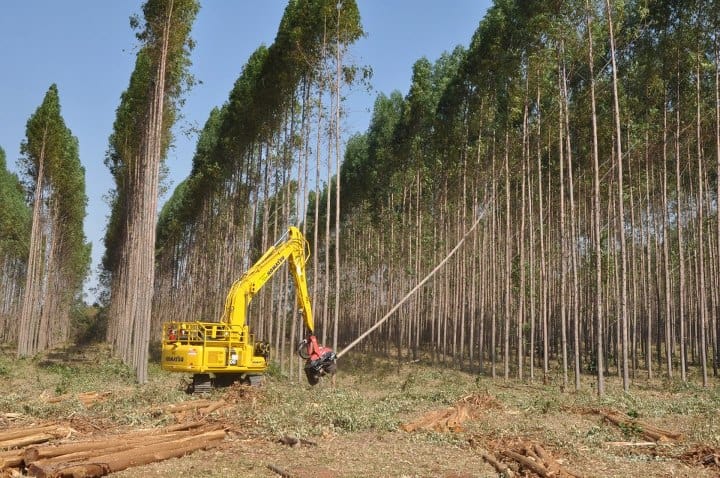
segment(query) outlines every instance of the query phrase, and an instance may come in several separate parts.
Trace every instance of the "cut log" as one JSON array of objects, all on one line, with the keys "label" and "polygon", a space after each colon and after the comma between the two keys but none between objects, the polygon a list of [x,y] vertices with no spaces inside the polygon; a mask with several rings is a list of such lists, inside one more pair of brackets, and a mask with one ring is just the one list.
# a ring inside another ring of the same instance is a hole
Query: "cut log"
[{"label": "cut log", "polygon": [[29,447],[24,450],[24,458],[27,463],[51,459],[57,457],[61,460],[66,460],[95,456],[113,451],[119,451],[140,446],[148,446],[159,443],[176,440],[186,437],[197,436],[193,432],[172,432],[167,434],[157,435],[142,435],[138,436],[126,435],[100,440],[70,443],[54,446]]},{"label": "cut log", "polygon": [[498,460],[495,456],[488,452],[484,450],[478,450],[478,452],[483,459],[492,466],[493,466],[498,473],[508,478],[514,478],[515,476],[514,472],[509,467]]},{"label": "cut log", "polygon": [[10,430],[4,432],[0,432],[0,446],[2,446],[2,442],[13,439],[40,433],[54,431],[60,427],[57,425],[46,425],[44,426],[39,426],[33,427],[21,428]]},{"label": "cut log", "polygon": [[538,444],[533,444],[532,448],[528,448],[528,452],[533,452],[533,455],[537,457],[540,462],[548,469],[549,473],[554,476],[564,476],[568,475],[564,471],[562,467],[552,455],[542,448],[542,446]]},{"label": "cut log", "polygon": [[17,450],[12,450],[0,452],[0,470],[12,467],[17,467],[21,465],[23,461],[23,450],[19,449]]},{"label": "cut log", "polygon": [[200,410],[203,414],[208,415],[213,412],[227,405],[227,404],[224,400],[220,400],[218,401],[213,403],[206,407],[204,407]]},{"label": "cut log", "polygon": [[201,421],[194,421],[196,422],[191,422],[173,425],[158,429],[148,429],[141,432],[134,432],[133,434],[141,433],[156,434],[160,434],[170,432],[188,430],[195,429],[207,426],[207,422]]},{"label": "cut log", "polygon": [[15,439],[7,440],[0,442],[0,449],[7,449],[18,448],[33,444],[42,443],[57,438],[57,436],[49,433],[37,433],[37,434],[20,437]]},{"label": "cut log", "polygon": [[217,446],[225,437],[225,430],[215,430],[168,442],[158,443],[152,446],[138,445],[128,450],[113,452],[89,457],[82,460],[66,463],[49,460],[44,463],[38,462],[29,464],[28,471],[39,478],[55,478],[80,476],[88,478],[102,476],[106,474],[123,470],[130,467],[138,466],[175,457],[179,457],[196,450]]},{"label": "cut log", "polygon": [[[131,433],[99,440],[71,443],[56,446],[30,447],[25,449],[24,458],[26,463],[36,462],[40,460],[47,462],[57,457],[57,461],[85,458],[135,448],[140,446],[145,447],[167,442],[189,439],[199,436],[199,431],[171,431],[167,433],[157,434]],[[206,429],[201,433],[220,430],[221,426],[214,426]]]}]

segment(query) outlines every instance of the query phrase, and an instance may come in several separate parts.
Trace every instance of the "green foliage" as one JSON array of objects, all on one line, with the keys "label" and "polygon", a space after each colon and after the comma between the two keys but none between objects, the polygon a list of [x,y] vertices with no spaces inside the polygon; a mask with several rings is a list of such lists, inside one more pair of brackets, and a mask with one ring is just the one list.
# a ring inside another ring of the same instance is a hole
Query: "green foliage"
[{"label": "green foliage", "polygon": [[[58,88],[53,84],[49,88],[41,104],[27,121],[25,139],[21,145],[22,156],[19,163],[23,174],[27,196],[32,198],[34,219],[30,238],[36,246],[32,248],[33,257],[27,263],[36,265],[28,272],[38,279],[31,286],[32,302],[43,303],[55,318],[49,320],[44,313],[40,318],[40,330],[57,326],[65,329],[70,320],[71,308],[82,299],[82,286],[89,269],[90,261],[90,245],[86,242],[83,227],[87,204],[85,189],[85,171],[80,162],[78,142],[62,118]],[[30,327],[30,316],[40,314],[38,310],[24,310],[23,321],[19,326],[20,333],[19,350],[23,353],[33,353],[36,346],[45,347],[53,343],[50,338],[39,333],[38,327]],[[51,320],[52,324],[44,323]]]},{"label": "green foliage", "polygon": [[76,304],[72,311],[71,322],[71,329],[73,334],[71,338],[72,342],[78,345],[86,345],[103,341],[106,337],[107,321],[107,314],[105,309],[94,306],[87,306],[80,304]]},{"label": "green foliage", "polygon": [[[211,201],[221,191],[226,181],[241,171],[247,180],[244,198],[249,203],[251,190],[256,187],[254,180],[259,166],[253,159],[257,146],[280,130],[288,111],[293,107],[298,86],[316,78],[323,62],[332,55],[337,41],[343,46],[351,44],[364,34],[360,21],[359,10],[354,0],[339,2],[327,0],[315,0],[305,1],[293,0],[288,3],[274,41],[270,46],[261,46],[255,50],[248,60],[222,108],[211,112],[199,139],[190,176],[178,188],[177,194],[173,194],[173,203],[162,216],[159,250],[166,244],[179,239],[203,210],[198,204]],[[285,156],[277,161],[289,161]],[[355,71],[347,74],[354,77]]]},{"label": "green foliage", "polygon": [[7,170],[5,151],[0,147],[0,202],[3,206],[0,210],[0,257],[8,257],[17,260],[25,261],[27,256],[30,230],[30,210],[25,200],[22,184],[16,175]]},{"label": "green foliage", "polygon": [[[140,167],[142,150],[146,136],[147,121],[152,107],[155,76],[161,66],[160,62],[164,60],[165,82],[163,86],[164,104],[161,138],[161,158],[165,157],[172,140],[171,129],[177,117],[183,93],[194,84],[194,78],[187,72],[190,65],[190,52],[195,45],[189,35],[191,27],[199,10],[199,3],[195,0],[148,0],[143,6],[143,21],[136,17],[131,18],[131,27],[138,29],[137,38],[141,43],[128,87],[122,94],[109,142],[105,163],[115,180],[115,189],[109,193],[111,212],[104,239],[105,251],[102,264],[105,273],[101,278],[107,283],[112,272],[116,272],[122,255],[126,232],[125,227],[132,195],[137,193],[137,185],[134,181],[136,168]],[[168,34],[166,44],[163,35],[166,30]]]}]

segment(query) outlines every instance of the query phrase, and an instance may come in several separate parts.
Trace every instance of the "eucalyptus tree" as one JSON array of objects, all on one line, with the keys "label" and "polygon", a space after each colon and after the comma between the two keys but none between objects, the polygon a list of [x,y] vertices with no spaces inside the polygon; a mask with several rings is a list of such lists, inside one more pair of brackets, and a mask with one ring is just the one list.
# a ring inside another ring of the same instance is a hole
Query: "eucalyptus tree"
[{"label": "eucalyptus tree", "polygon": [[26,138],[21,145],[22,157],[20,163],[26,181],[28,197],[32,198],[33,206],[23,304],[18,327],[18,357],[27,356],[61,343],[68,337],[71,308],[81,299],[82,287],[89,265],[90,256],[83,232],[83,224],[87,200],[85,195],[84,172],[79,160],[77,140],[66,126],[61,115],[58,88],[53,83],[48,90],[42,103],[27,122]]},{"label": "eucalyptus tree", "polygon": [[23,290],[28,251],[30,226],[30,210],[25,200],[25,196],[22,184],[16,174],[10,172],[7,168],[5,151],[0,147],[0,202],[3,206],[0,211],[0,342],[14,342],[17,338],[16,318],[19,313]]},{"label": "eucalyptus tree", "polygon": [[[334,148],[338,149],[337,133],[340,123],[335,119],[329,135],[318,141],[316,151],[312,151],[310,139],[313,133],[326,133],[326,102],[332,101],[332,116],[337,119],[339,104],[342,100],[337,80],[331,89],[328,71],[341,72],[340,83],[354,72],[342,59],[345,49],[362,33],[355,1],[332,2],[325,0],[301,1],[288,2],[273,44],[256,48],[230,91],[227,102],[212,112],[199,140],[190,175],[173,195],[172,206],[163,212],[158,247],[158,262],[163,265],[155,303],[155,330],[161,321],[171,319],[174,309],[158,306],[172,303],[172,296],[185,297],[189,307],[181,314],[211,320],[218,317],[228,286],[292,223],[302,222],[306,210],[308,159],[312,153],[319,157],[321,147],[328,147],[328,161]],[[254,302],[253,327],[259,338],[276,344],[282,363],[286,338],[294,340],[299,330],[295,321],[278,312],[286,310],[290,291],[289,276],[281,277],[262,291]],[[312,114],[319,114],[315,132],[311,126]],[[315,322],[324,329],[327,321],[320,319]]]},{"label": "eucalyptus tree", "polygon": [[189,34],[199,7],[197,0],[148,0],[143,6],[143,18],[131,17],[131,27],[138,29],[137,36],[140,46],[128,89],[122,95],[110,141],[106,162],[115,180],[116,187],[112,194],[111,214],[105,238],[106,253],[103,266],[109,274],[110,302],[108,338],[116,355],[135,368],[138,382],[143,383],[147,380],[147,360],[155,263],[154,259],[158,193],[161,165],[171,142],[171,129],[176,119],[183,91],[192,83],[188,74],[189,56],[193,44]]}]

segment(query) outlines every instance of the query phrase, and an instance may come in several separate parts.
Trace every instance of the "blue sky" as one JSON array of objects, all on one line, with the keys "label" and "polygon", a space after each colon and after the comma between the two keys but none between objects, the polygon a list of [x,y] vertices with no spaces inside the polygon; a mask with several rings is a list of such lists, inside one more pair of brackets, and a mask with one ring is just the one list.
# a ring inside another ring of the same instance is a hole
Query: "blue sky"
[{"label": "blue sky", "polygon": [[[63,118],[79,142],[81,160],[86,170],[88,213],[85,223],[86,234],[93,247],[93,276],[103,252],[102,239],[109,209],[103,198],[113,186],[112,179],[103,162],[119,99],[127,85],[134,63],[137,42],[127,20],[133,14],[141,14],[142,0],[109,1],[93,0],[13,0],[2,3],[0,13],[0,146],[5,150],[9,167],[14,171],[27,120],[40,104],[51,83],[58,84]],[[349,54],[356,63],[371,66],[374,73],[371,92],[359,91],[350,94],[346,105],[347,117],[343,126],[347,135],[366,130],[375,98],[379,92],[388,94],[396,89],[405,94],[409,86],[412,63],[424,56],[434,62],[443,51],[450,51],[457,45],[467,45],[490,4],[489,0],[357,0],[367,37],[360,39]],[[280,0],[214,0],[202,2],[192,35],[197,45],[192,56],[192,72],[201,83],[187,95],[182,118],[175,128],[176,142],[167,159],[171,188],[189,174],[196,138],[182,133],[203,125],[211,109],[224,103],[234,82],[250,54],[262,43],[268,45],[272,43],[286,3]]]}]

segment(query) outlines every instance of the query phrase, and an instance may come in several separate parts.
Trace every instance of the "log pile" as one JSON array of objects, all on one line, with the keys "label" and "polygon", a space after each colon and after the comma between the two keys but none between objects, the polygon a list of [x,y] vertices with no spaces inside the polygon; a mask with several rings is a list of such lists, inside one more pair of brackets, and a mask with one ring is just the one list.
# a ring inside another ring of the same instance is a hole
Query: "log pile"
[{"label": "log pile", "polygon": [[616,411],[597,410],[597,412],[607,420],[617,426],[626,433],[634,433],[639,434],[647,440],[659,443],[665,443],[682,440],[682,433],[659,428]]},{"label": "log pile", "polygon": [[63,437],[68,437],[75,431],[68,427],[52,424],[50,425],[28,427],[0,432],[0,450],[10,450],[20,448],[28,445],[46,442],[55,439]]},{"label": "log pile", "polygon": [[23,469],[32,476],[43,478],[78,477],[98,477],[129,468],[180,456],[219,445],[225,437],[225,430],[220,426],[210,426],[203,423],[196,422],[188,424],[177,425],[158,430],[140,431],[83,441],[41,446],[34,445],[4,452],[0,457],[0,476],[18,473]]},{"label": "log pile", "polygon": [[544,478],[579,478],[581,475],[569,470],[556,458],[539,444],[535,443],[519,443],[514,446],[501,449],[495,454],[483,449],[477,449],[480,456],[502,476],[510,478],[524,476],[538,476]]}]

